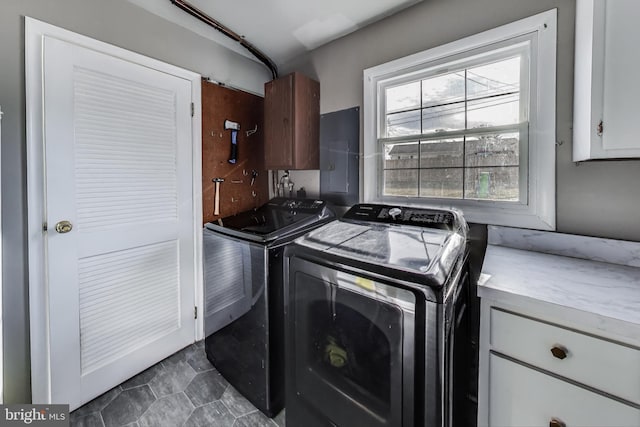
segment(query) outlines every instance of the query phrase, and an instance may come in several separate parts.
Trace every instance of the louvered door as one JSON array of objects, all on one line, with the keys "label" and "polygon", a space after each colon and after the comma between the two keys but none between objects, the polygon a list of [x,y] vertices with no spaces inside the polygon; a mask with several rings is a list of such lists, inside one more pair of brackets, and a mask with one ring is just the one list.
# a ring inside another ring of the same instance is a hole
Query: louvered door
[{"label": "louvered door", "polygon": [[192,204],[191,83],[181,78],[52,38],[44,38],[44,96],[46,179],[47,255],[49,292],[52,399],[54,403],[69,403],[72,409],[93,398],[194,341],[194,218]]}]

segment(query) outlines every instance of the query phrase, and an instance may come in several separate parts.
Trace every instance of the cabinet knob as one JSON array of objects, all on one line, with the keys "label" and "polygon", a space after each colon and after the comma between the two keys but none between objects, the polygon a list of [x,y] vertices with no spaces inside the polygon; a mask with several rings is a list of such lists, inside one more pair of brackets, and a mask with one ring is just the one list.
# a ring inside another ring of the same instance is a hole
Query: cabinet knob
[{"label": "cabinet knob", "polygon": [[567,356],[567,349],[559,345],[555,345],[550,350],[553,356],[561,360],[566,358]]},{"label": "cabinet knob", "polygon": [[549,423],[549,427],[566,427],[566,424],[562,421],[556,418],[552,418]]}]

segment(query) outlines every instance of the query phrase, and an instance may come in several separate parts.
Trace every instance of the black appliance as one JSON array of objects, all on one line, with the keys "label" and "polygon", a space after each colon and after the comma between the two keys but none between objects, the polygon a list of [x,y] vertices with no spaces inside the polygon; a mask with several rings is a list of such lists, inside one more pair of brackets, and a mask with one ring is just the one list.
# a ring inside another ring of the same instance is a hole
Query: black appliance
[{"label": "black appliance", "polygon": [[466,317],[469,297],[467,223],[457,210],[427,209],[363,204],[354,206],[340,219],[313,231],[288,246],[285,253],[286,402],[286,425],[290,427],[353,426],[382,427],[461,426],[472,402],[467,400],[471,361]]},{"label": "black appliance", "polygon": [[206,223],[204,230],[205,311],[205,349],[208,358],[225,379],[267,416],[272,417],[281,411],[284,405],[284,336],[283,313],[283,249],[291,240],[333,219],[335,215],[325,202],[320,200],[275,198],[259,208],[221,219],[218,223]]}]

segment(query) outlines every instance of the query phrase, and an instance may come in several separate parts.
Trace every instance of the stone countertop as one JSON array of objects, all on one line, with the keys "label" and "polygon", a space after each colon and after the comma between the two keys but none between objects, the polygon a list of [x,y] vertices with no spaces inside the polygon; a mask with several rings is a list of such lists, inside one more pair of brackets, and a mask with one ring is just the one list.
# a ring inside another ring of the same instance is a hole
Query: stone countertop
[{"label": "stone countertop", "polygon": [[[614,333],[640,343],[640,268],[637,264],[637,255],[640,251],[640,243],[624,242],[617,244],[615,240],[563,235],[557,233],[535,232],[535,239],[527,239],[526,234],[532,230],[522,230],[522,234],[515,229],[506,230],[501,227],[490,227],[488,245],[478,289],[479,296],[518,304],[518,300],[525,300],[528,304],[539,302],[578,311],[588,316],[595,316],[592,323],[598,325],[598,330],[614,329]],[[561,241],[569,242],[576,250],[563,246],[561,256],[555,253]],[[584,255],[584,248],[589,248],[590,255]],[[528,245],[523,249],[525,240]],[[611,252],[617,252],[612,258]]]}]

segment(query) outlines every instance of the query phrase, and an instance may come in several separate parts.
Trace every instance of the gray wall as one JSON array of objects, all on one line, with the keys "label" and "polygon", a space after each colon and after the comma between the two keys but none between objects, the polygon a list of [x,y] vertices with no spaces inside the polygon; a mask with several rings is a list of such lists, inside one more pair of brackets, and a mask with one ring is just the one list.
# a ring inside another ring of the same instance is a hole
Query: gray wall
[{"label": "gray wall", "polygon": [[184,29],[161,19],[123,0],[2,0],[0,7],[0,105],[4,113],[2,124],[2,192],[3,295],[4,357],[4,398],[6,403],[30,401],[28,302],[26,228],[26,184],[24,66],[24,15],[29,16],[196,72],[222,82],[262,94],[264,82],[271,76],[263,66]]},{"label": "gray wall", "polygon": [[[363,95],[362,73],[364,69],[483,31],[553,8],[558,8],[557,93],[557,140],[565,142],[557,149],[557,230],[561,232],[640,241],[640,160],[588,162],[577,165],[571,161],[575,0],[424,0],[422,3],[315,50],[307,55],[281,67],[283,71],[300,70],[321,81],[321,113],[362,105]],[[292,172],[292,178],[297,187],[302,184],[311,194],[318,192],[318,172]]]}]

